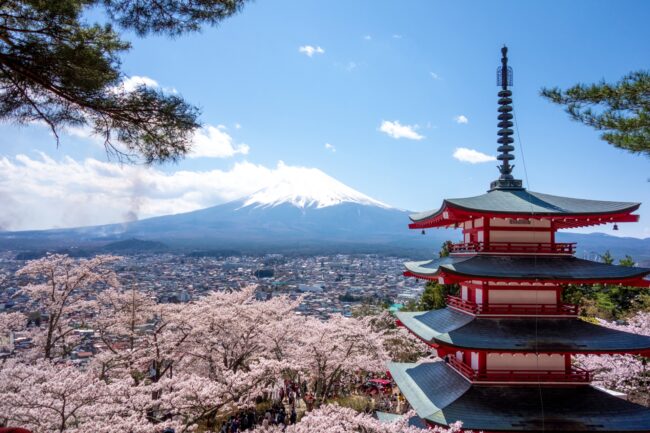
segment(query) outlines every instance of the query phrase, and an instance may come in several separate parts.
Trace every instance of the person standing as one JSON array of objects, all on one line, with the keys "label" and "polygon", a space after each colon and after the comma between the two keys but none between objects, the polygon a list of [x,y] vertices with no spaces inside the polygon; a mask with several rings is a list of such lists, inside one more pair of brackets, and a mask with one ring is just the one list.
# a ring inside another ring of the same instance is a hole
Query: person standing
[{"label": "person standing", "polygon": [[297,414],[295,408],[296,407],[292,407],[289,422],[290,420],[290,424],[295,424],[297,420]]}]

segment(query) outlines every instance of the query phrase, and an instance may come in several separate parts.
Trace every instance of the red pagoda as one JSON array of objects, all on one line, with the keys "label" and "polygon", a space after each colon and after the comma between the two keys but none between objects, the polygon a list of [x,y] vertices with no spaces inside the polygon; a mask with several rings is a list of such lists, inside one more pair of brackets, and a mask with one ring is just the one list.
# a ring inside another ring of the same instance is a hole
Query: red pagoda
[{"label": "red pagoda", "polygon": [[561,229],[638,221],[639,203],[616,202],[569,198],[528,191],[512,176],[513,162],[512,70],[507,64],[507,50],[504,46],[501,66],[498,71],[498,121],[498,154],[500,177],[491,184],[488,193],[474,197],[445,200],[439,209],[412,215],[410,228],[421,230],[441,227],[462,229],[463,241],[452,245],[450,256],[421,262],[406,263],[406,276],[460,286],[459,296],[448,296],[446,308],[425,312],[397,312],[397,321],[434,349],[438,357],[412,364],[390,363],[389,370],[401,391],[422,420],[431,425],[447,426],[458,420],[463,421],[463,429],[488,432],[573,431],[650,432],[650,409],[627,401],[590,385],[591,374],[572,363],[572,356],[579,354],[605,355],[614,354],[650,355],[650,338],[603,327],[579,319],[577,306],[561,302],[564,285],[601,283],[648,287],[650,269],[610,265],[575,258],[575,244],[556,242],[556,231]]}]

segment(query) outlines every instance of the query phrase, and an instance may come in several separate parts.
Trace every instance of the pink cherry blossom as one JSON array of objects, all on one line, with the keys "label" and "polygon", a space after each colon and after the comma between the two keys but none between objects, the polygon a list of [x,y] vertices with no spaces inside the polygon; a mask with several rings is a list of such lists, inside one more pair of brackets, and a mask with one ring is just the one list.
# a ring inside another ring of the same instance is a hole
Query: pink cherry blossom
[{"label": "pink cherry blossom", "polygon": [[320,408],[310,412],[297,424],[289,426],[283,430],[281,426],[261,427],[255,429],[253,433],[279,433],[283,431],[287,433],[393,433],[456,433],[461,432],[462,423],[457,422],[448,428],[437,427],[429,429],[422,429],[408,425],[408,419],[412,416],[416,416],[414,411],[393,422],[382,422],[369,415],[336,405],[325,405]]},{"label": "pink cherry blossom", "polygon": [[[646,405],[650,404],[650,383],[649,370],[646,357],[627,355],[590,355],[588,356],[578,356],[577,361],[581,366],[594,372],[594,384],[607,388],[627,393],[630,399]],[[621,324],[599,320],[601,325],[622,331],[643,335],[650,336],[650,312],[641,312],[628,320],[627,324]]]},{"label": "pink cherry blossom", "polygon": [[32,301],[35,307],[47,317],[46,330],[36,341],[38,350],[42,351],[43,357],[50,359],[59,355],[67,355],[73,345],[72,339],[74,330],[73,323],[80,324],[84,322],[93,311],[94,303],[85,299],[82,295],[96,290],[98,286],[119,286],[116,274],[105,265],[118,260],[118,257],[102,255],[89,259],[75,260],[65,255],[53,254],[40,259],[29,261],[26,266],[17,272],[18,276],[26,278],[30,281],[22,290]]}]

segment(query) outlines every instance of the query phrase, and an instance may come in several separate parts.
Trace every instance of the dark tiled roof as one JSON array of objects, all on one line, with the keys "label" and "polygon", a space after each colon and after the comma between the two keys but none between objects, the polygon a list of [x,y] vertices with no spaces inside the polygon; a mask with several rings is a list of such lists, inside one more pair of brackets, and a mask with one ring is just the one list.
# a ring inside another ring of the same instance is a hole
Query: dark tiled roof
[{"label": "dark tiled roof", "polygon": [[[404,415],[382,412],[378,411],[374,413],[379,421],[388,423],[393,422],[401,418]],[[423,429],[427,429],[428,425],[420,417],[414,416],[408,419],[408,425],[411,426]]]},{"label": "dark tiled roof", "polygon": [[650,430],[650,409],[607,394],[590,386],[554,387],[520,386],[516,387],[498,386],[473,386],[440,360],[418,364],[390,364],[389,369],[398,386],[420,417],[441,425],[448,425],[458,420],[463,421],[463,429],[499,431],[580,431],[637,432]]},{"label": "dark tiled roof", "polygon": [[[436,361],[417,364],[413,363],[389,363],[388,368],[393,378],[410,404],[420,417],[428,419],[434,416],[439,411],[455,401],[471,388],[471,384],[463,377],[456,373],[441,360],[437,359]],[[449,420],[453,423],[458,420]]]},{"label": "dark tiled roof", "polygon": [[497,278],[512,279],[523,278],[553,280],[575,280],[594,279],[605,280],[610,279],[617,280],[644,276],[650,273],[650,269],[646,268],[612,265],[580,259],[575,257],[545,257],[478,255],[472,256],[452,256],[420,262],[406,262],[405,266],[407,270],[418,275],[431,276],[438,274],[440,269],[467,276]]},{"label": "dark tiled roof", "polygon": [[[494,190],[482,195],[473,197],[453,199],[446,199],[445,203],[467,210],[473,210],[481,212],[532,214],[571,215],[584,215],[617,213],[635,210],[641,204],[632,202],[619,202],[578,199],[533,192],[523,190]],[[427,219],[439,213],[440,209],[410,215],[411,220],[416,222]]]},{"label": "dark tiled roof", "polygon": [[650,337],[620,331],[593,324],[574,318],[517,318],[509,319],[479,318],[447,308],[423,313],[413,313],[399,312],[395,315],[404,325],[421,338],[427,341],[445,344],[463,348],[517,351],[566,352],[579,353],[617,351],[629,351],[633,352],[650,349]]},{"label": "dark tiled roof", "polygon": [[475,317],[469,314],[466,314],[450,308],[443,308],[445,309],[433,310],[425,313],[419,312],[406,312],[398,311],[394,314],[404,325],[421,338],[426,341],[431,341],[441,335],[458,329],[473,321]]}]

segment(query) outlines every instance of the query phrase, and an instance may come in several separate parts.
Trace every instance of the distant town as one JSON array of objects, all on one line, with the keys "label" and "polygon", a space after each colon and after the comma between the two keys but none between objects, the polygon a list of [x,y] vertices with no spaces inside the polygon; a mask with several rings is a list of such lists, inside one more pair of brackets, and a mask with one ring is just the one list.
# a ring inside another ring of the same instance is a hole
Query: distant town
[{"label": "distant town", "polygon": [[[182,254],[138,254],[125,256],[113,266],[124,288],[134,287],[162,303],[177,303],[187,302],[215,290],[230,290],[257,284],[257,296],[261,299],[267,299],[281,294],[296,298],[304,295],[304,300],[298,309],[298,313],[326,318],[332,314],[351,315],[353,309],[363,303],[381,305],[406,302],[417,298],[423,289],[423,283],[402,276],[404,258],[375,255],[328,255],[304,257],[294,257],[281,255],[209,257],[199,253],[183,255]],[[4,275],[0,297],[0,312],[28,312],[29,302],[24,295],[19,294],[21,283],[15,274],[27,261],[16,259],[16,252],[2,252],[0,256],[0,276]]]}]

